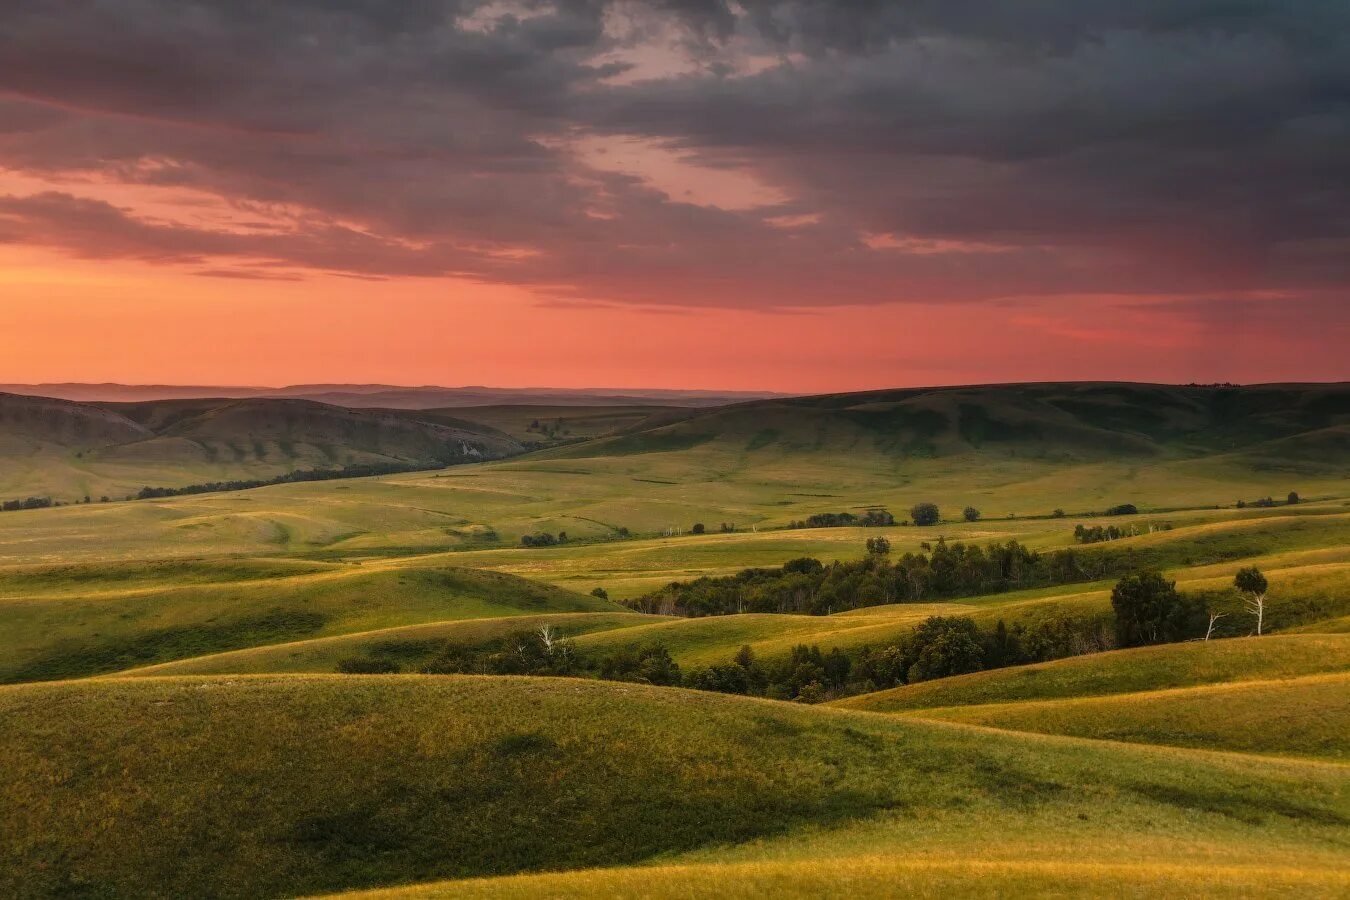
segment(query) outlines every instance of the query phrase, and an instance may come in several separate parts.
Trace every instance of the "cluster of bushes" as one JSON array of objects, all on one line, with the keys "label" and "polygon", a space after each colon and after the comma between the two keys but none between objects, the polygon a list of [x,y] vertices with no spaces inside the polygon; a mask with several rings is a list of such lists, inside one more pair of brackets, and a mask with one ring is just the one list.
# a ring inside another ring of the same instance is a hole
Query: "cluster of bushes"
[{"label": "cluster of bushes", "polygon": [[1132,515],[1139,513],[1137,507],[1133,504],[1126,503],[1110,507],[1105,511],[1104,515],[1109,516]]},{"label": "cluster of bushes", "polygon": [[883,508],[871,508],[861,515],[846,512],[813,514],[804,520],[796,520],[789,523],[789,528],[797,529],[808,528],[848,527],[854,526],[871,527],[880,527],[891,526],[895,524],[894,516]]},{"label": "cluster of bushes", "polygon": [[568,538],[566,531],[561,531],[556,535],[546,532],[539,532],[521,536],[521,546],[529,548],[556,546],[567,542]]},{"label": "cluster of bushes", "polygon": [[167,487],[143,487],[134,495],[134,499],[148,499],[247,489],[283,484],[376,476],[428,470],[440,466],[421,463],[374,463],[350,465],[336,469],[302,469],[265,479],[234,480],[196,484],[173,488]]},{"label": "cluster of bushes", "polygon": [[0,506],[0,511],[15,511],[48,508],[54,505],[52,498],[48,497],[30,497],[28,498],[4,501]]},{"label": "cluster of bushes", "polygon": [[888,542],[869,541],[869,554],[864,560],[826,564],[811,558],[792,559],[780,569],[750,568],[730,576],[701,578],[669,585],[624,603],[639,611],[667,615],[700,616],[754,612],[824,614],[875,605],[970,596],[1098,579],[1124,564],[1101,551],[1088,555],[1070,548],[1042,554],[1012,540],[983,547],[938,539],[929,553],[907,553],[891,561]]},{"label": "cluster of bushes", "polygon": [[[1143,533],[1138,524],[1132,524],[1126,527],[1122,527],[1114,525],[1104,526],[1085,526],[1079,523],[1074,530],[1075,541],[1081,544],[1089,544],[1110,541],[1136,536]],[[1156,531],[1171,531],[1173,526],[1167,522],[1161,523],[1150,523],[1147,527],[1150,533]]]},{"label": "cluster of bushes", "polygon": [[[1279,505],[1272,497],[1268,496],[1267,497],[1258,499],[1249,503],[1243,500],[1237,501],[1236,507],[1240,509],[1250,506],[1258,508],[1270,508]],[[1291,491],[1288,495],[1286,501],[1287,505],[1294,505],[1299,503],[1301,499],[1299,495],[1296,491]]]}]

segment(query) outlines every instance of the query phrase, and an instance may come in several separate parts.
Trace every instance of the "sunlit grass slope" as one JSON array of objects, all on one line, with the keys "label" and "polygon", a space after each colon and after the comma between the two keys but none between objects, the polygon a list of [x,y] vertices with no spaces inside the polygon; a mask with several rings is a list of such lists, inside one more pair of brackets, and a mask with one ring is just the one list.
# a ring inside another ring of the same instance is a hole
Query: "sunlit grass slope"
[{"label": "sunlit grass slope", "polygon": [[[668,689],[571,680],[416,676],[233,676],[226,679],[121,679],[0,687],[0,803],[7,813],[0,834],[0,896],[42,895],[97,890],[109,895],[279,896],[493,874],[623,865],[687,852],[689,860],[758,860],[793,864],[767,875],[772,885],[813,859],[804,886],[847,875],[850,855],[949,859],[981,846],[985,859],[1042,859],[1069,846],[1097,848],[1077,861],[1212,866],[1271,859],[1287,872],[1245,875],[1260,887],[1302,883],[1324,891],[1343,881],[1350,831],[1350,768],[1277,759],[1256,766],[1249,758],[1078,741]],[[679,872],[650,872],[654,893],[680,894]],[[1042,883],[1012,866],[1010,884]]]},{"label": "sunlit grass slope", "polygon": [[611,602],[505,574],[436,565],[389,567],[370,565],[300,563],[280,560],[200,560],[8,569],[0,572],[0,643],[0,681],[42,680],[85,676],[234,649],[418,623],[554,612],[615,611],[621,608]]},{"label": "sunlit grass slope", "polygon": [[398,889],[337,894],[345,900],[441,900],[447,898],[506,900],[513,898],[690,898],[712,900],[773,897],[804,898],[843,896],[862,898],[1000,898],[1033,896],[1115,898],[1126,896],[1285,897],[1336,898],[1350,890],[1350,872],[1269,865],[1160,864],[1151,862],[1089,863],[1070,861],[989,861],[967,858],[913,860],[883,854],[820,862],[807,860],[718,864],[663,865],[443,882]]},{"label": "sunlit grass slope", "polygon": [[131,670],[122,674],[134,676],[289,673],[328,673],[336,671],[339,661],[353,657],[383,659],[400,666],[403,672],[413,672],[446,645],[478,646],[514,633],[550,626],[565,638],[600,631],[644,625],[661,618],[632,612],[578,612],[452,621],[406,626],[266,646],[203,656]]},{"label": "sunlit grass slope", "polygon": [[1190,642],[1098,653],[1039,664],[1005,668],[913,684],[835,701],[837,707],[880,712],[896,712],[931,708],[1099,696],[1249,680],[1281,678],[1350,671],[1350,635],[1268,635],[1262,637]]},{"label": "sunlit grass slope", "polygon": [[1279,680],[1251,681],[1108,696],[916,710],[909,714],[1015,730],[1098,739],[1282,755],[1318,757],[1350,762],[1350,672]]}]

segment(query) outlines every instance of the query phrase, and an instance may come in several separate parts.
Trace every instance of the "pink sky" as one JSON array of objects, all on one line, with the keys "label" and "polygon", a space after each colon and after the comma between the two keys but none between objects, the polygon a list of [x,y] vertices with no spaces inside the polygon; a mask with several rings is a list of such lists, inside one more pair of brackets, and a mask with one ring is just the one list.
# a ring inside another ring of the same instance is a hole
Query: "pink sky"
[{"label": "pink sky", "polygon": [[823,391],[992,381],[1110,379],[1174,382],[1332,380],[1350,376],[1350,136],[1340,44],[1337,13],[1257,1],[1214,21],[1148,8],[1043,4],[1032,17],[962,13],[959,5],[822,4],[766,0],[752,4],[474,0],[420,4],[245,4],[110,0],[68,14],[40,0],[2,15],[0,80],[0,380],[234,383],[359,382]]}]

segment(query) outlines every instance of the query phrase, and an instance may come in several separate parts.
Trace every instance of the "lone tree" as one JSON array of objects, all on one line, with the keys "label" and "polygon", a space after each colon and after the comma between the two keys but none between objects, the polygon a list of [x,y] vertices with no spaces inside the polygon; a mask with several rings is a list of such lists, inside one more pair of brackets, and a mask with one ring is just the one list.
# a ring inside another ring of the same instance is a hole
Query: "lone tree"
[{"label": "lone tree", "polygon": [[963,511],[963,516],[966,522],[975,522],[980,518],[981,514],[979,510],[971,506],[967,506]]},{"label": "lone tree", "polygon": [[1155,644],[1177,639],[1184,635],[1194,610],[1176,591],[1174,581],[1167,581],[1158,571],[1144,570],[1123,576],[1113,588],[1111,600],[1115,617],[1118,643],[1124,647]]},{"label": "lone tree", "polygon": [[592,597],[593,596],[603,600],[608,600],[609,596],[605,588],[601,587],[596,587],[590,592]]},{"label": "lone tree", "polygon": [[1287,497],[1287,503],[1291,505],[1299,503],[1301,499],[1299,495],[1296,491],[1290,491]]},{"label": "lone tree", "polygon": [[691,529],[691,533],[695,535],[701,535],[705,533],[706,529],[704,524],[700,522],[701,523],[694,523]]},{"label": "lone tree", "polygon": [[866,551],[869,556],[884,556],[889,554],[891,550],[891,545],[888,539],[880,536],[866,539]]},{"label": "lone tree", "polygon": [[1261,635],[1263,631],[1264,615],[1268,585],[1267,579],[1259,569],[1253,566],[1241,569],[1235,574],[1234,585],[1244,596],[1244,609],[1256,617],[1256,635]]},{"label": "lone tree", "polygon": [[911,517],[916,526],[930,526],[938,524],[940,520],[940,510],[936,504],[929,502],[923,502],[913,506],[910,511]]}]

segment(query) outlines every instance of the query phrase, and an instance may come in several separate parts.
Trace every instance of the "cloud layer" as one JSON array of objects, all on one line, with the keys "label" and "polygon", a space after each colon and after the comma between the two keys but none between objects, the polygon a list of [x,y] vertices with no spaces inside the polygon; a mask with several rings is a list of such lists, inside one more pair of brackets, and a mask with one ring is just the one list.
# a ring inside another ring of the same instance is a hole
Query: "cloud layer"
[{"label": "cloud layer", "polygon": [[524,286],[549,297],[617,304],[770,308],[901,302],[972,303],[1067,295],[1171,297],[1205,311],[1228,297],[1279,303],[1291,321],[1322,321],[1350,299],[1350,5],[1332,0],[1033,0],[1015,5],[986,0],[834,3],[829,0],[489,0],[396,3],[369,0],[9,0],[0,16],[0,166],[18,186],[0,195],[0,243],[42,245],[85,257],[140,259],[192,267],[208,276],[295,278],[322,271],[377,278],[454,276]]}]

